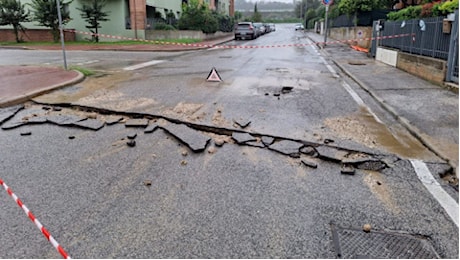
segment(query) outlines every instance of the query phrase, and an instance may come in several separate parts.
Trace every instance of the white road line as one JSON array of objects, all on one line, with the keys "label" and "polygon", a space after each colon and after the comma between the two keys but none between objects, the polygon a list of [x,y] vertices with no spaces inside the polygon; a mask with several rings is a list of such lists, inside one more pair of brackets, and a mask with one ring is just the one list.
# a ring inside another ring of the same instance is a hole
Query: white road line
[{"label": "white road line", "polygon": [[[459,206],[457,202],[446,192],[436,180],[433,176],[424,162],[420,160],[414,159],[409,159],[419,179],[431,194],[446,211],[449,216],[453,221],[459,228]],[[349,84],[342,80],[342,84],[345,89],[358,104],[367,108],[372,115],[379,123],[383,123],[370,108],[366,106],[364,102],[357,93],[353,90]],[[338,76],[334,69],[330,66],[327,62],[316,49],[312,44],[312,47],[334,77]]]},{"label": "white road line", "polygon": [[123,68],[123,70],[128,71],[136,70],[142,68],[158,64],[166,61],[164,60],[151,60],[153,61],[146,62],[131,66]]},{"label": "white road line", "polygon": [[88,61],[82,62],[77,63],[78,66],[85,65],[86,65],[99,62],[99,60],[92,60]]},{"label": "white road line", "polygon": [[446,211],[458,228],[459,226],[459,206],[457,202],[445,191],[432,175],[425,163],[421,160],[411,159],[410,161],[413,166],[416,173],[419,179],[424,185],[427,189]]}]

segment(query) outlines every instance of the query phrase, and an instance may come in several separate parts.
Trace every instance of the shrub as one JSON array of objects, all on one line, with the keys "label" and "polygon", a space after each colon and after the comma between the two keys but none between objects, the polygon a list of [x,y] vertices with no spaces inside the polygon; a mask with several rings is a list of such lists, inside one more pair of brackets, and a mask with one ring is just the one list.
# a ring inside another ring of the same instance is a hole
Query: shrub
[{"label": "shrub", "polygon": [[173,26],[169,24],[163,23],[155,23],[154,26],[153,30],[175,30],[177,29]]},{"label": "shrub", "polygon": [[443,3],[439,6],[439,10],[440,10],[442,15],[446,15],[450,13],[452,13],[457,9],[459,8],[459,2],[458,0],[454,0],[452,1],[448,1]]},{"label": "shrub", "polygon": [[389,12],[387,16],[388,20],[407,20],[419,18],[422,10],[422,6],[418,5],[419,6],[410,6],[395,12]]},{"label": "shrub", "polygon": [[231,32],[233,31],[235,22],[233,18],[227,15],[223,15],[215,13],[214,13],[218,22],[219,31],[226,32]]},{"label": "shrub", "polygon": [[219,28],[218,21],[216,17],[211,13],[206,5],[202,4],[195,0],[196,1],[190,1],[188,5],[184,3],[182,16],[180,18],[178,24],[178,28],[182,30],[200,30],[205,33],[215,33]]}]

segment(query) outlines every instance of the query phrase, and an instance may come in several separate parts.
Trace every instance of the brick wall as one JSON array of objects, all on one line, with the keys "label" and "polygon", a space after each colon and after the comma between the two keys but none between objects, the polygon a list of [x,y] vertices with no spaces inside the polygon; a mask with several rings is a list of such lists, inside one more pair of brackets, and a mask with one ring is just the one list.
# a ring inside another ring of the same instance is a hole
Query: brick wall
[{"label": "brick wall", "polygon": [[[19,33],[19,37],[23,39],[24,41],[29,42],[51,42],[53,41],[53,37],[49,29],[28,29],[24,32],[26,33],[21,32]],[[0,29],[0,42],[14,42],[16,41],[14,33],[12,29]],[[71,32],[64,32],[64,35],[65,41],[75,41],[75,33]]]}]

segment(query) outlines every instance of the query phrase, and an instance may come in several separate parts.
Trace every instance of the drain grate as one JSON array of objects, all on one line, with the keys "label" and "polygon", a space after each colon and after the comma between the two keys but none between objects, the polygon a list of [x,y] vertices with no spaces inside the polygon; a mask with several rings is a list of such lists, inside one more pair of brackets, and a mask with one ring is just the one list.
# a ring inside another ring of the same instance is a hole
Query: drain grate
[{"label": "drain grate", "polygon": [[397,259],[401,258],[406,259],[429,259],[440,258],[427,239],[415,236],[404,234],[375,231],[367,233],[361,230],[355,229],[347,229],[336,227],[335,225],[331,224],[334,245],[336,253],[339,258],[355,259],[364,258],[368,259],[383,258]]}]

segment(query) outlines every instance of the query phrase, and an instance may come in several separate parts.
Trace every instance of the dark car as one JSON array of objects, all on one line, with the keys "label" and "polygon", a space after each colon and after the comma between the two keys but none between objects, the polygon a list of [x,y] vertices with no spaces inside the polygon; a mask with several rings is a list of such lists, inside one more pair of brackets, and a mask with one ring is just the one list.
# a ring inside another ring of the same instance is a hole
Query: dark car
[{"label": "dark car", "polygon": [[258,33],[256,28],[252,22],[241,22],[237,24],[237,25],[234,32],[234,37],[236,39],[234,40],[250,38],[248,39],[254,39],[258,37]]},{"label": "dark car", "polygon": [[260,23],[253,23],[255,28],[256,28],[258,35],[258,36],[263,35],[266,33],[266,26],[265,28],[264,24]]}]

